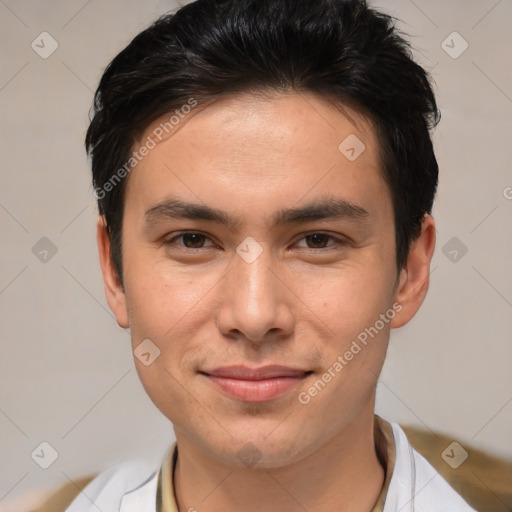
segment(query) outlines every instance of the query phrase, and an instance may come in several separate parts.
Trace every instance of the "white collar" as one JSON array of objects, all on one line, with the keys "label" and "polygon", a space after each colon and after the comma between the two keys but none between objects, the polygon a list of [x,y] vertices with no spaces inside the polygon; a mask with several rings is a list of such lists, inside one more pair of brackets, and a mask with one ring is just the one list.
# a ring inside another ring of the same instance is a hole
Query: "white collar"
[{"label": "white collar", "polygon": [[[384,512],[453,512],[475,512],[448,484],[420,454],[413,450],[405,434],[397,423],[392,423],[396,454],[395,464],[384,507]],[[70,506],[66,512],[96,512],[100,509],[104,511],[133,512],[156,512],[156,499],[159,471],[142,464],[127,463],[112,467],[91,482]]]}]

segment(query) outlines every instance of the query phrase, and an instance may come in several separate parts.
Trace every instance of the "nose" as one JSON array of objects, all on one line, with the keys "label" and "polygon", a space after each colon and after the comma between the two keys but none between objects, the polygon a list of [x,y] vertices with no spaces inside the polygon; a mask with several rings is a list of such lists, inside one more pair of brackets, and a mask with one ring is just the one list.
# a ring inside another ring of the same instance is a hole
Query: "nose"
[{"label": "nose", "polygon": [[264,252],[256,260],[249,263],[237,255],[234,256],[234,262],[231,270],[223,281],[221,289],[221,303],[218,312],[217,322],[219,330],[226,336],[233,338],[245,338],[253,342],[262,342],[270,340],[283,339],[289,336],[294,332],[296,320],[292,311],[292,299],[293,295],[287,287],[285,279],[279,277],[279,270],[272,262],[272,257]]}]

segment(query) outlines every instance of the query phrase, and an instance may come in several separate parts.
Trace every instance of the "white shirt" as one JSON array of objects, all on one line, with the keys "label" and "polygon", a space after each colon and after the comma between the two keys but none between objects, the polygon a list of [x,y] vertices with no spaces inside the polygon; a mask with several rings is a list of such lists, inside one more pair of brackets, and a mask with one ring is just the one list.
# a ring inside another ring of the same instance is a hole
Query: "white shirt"
[{"label": "white shirt", "polygon": [[[463,500],[422,456],[412,448],[405,434],[398,424],[391,423],[394,438],[396,458],[386,498],[383,512],[477,512]],[[112,467],[102,473],[86,486],[65,512],[139,512],[156,512],[156,498],[159,470],[141,461],[131,461],[122,463]]]}]

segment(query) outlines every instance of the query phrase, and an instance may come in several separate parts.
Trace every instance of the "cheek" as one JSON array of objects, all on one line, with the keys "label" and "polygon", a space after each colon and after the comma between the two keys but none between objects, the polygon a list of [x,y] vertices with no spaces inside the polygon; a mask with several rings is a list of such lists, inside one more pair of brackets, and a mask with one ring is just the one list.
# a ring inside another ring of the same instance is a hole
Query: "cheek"
[{"label": "cheek", "polygon": [[136,360],[137,370],[144,386],[159,408],[158,396],[178,396],[180,392],[180,384],[187,379],[191,363],[205,346],[205,326],[211,318],[211,299],[218,277],[210,272],[200,274],[177,270],[167,265],[152,264],[149,269],[132,266],[132,273],[126,281],[126,295],[128,307],[133,351],[144,340],[148,339],[155,344],[159,352],[158,358],[149,366],[145,366]]},{"label": "cheek", "polygon": [[342,343],[356,336],[361,330],[374,324],[380,314],[385,312],[389,307],[392,288],[392,279],[383,272],[380,266],[377,271],[372,271],[372,267],[368,265],[361,265],[337,269],[318,277],[311,276],[308,286],[298,275],[295,283],[299,290],[298,295],[311,312],[313,317],[317,317],[318,321],[324,323],[330,334]]},{"label": "cheek", "polygon": [[[202,300],[205,294],[200,280],[193,281],[177,272],[160,272],[153,266],[151,270],[138,272],[137,279],[126,280],[134,287],[127,285],[126,294],[129,310],[132,347],[135,352],[135,362],[137,373],[146,392],[158,409],[166,416],[172,411],[172,421],[181,422],[179,411],[189,411],[195,404],[191,393],[186,388],[188,369],[184,368],[184,362],[189,354],[195,351],[193,344],[198,342],[193,335],[199,331],[206,317]],[[137,346],[149,339],[156,347],[157,357],[147,366],[136,357]]]},{"label": "cheek", "polygon": [[193,273],[171,267],[168,262],[152,262],[148,265],[139,264],[133,265],[127,273],[126,297],[132,335],[136,342],[141,336],[163,341],[173,336],[173,332],[181,329],[196,318],[205,318],[201,315],[203,307],[202,303],[208,292],[215,284],[215,275]]},{"label": "cheek", "polygon": [[204,407],[199,406],[198,397],[188,385],[175,361],[175,353],[171,358],[168,350],[161,353],[159,357],[149,366],[145,366],[136,361],[136,367],[139,378],[146,393],[156,407],[176,426],[189,424],[192,416],[195,421],[208,423],[207,413]]}]

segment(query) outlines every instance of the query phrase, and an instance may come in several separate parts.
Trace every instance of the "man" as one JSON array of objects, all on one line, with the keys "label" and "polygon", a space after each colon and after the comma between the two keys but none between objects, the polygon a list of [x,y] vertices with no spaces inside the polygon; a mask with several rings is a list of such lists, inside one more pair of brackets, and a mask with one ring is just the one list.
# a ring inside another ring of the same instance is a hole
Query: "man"
[{"label": "man", "polygon": [[151,400],[174,425],[176,441],[157,470],[127,463],[110,469],[93,481],[67,510],[71,511],[302,511],[315,512],[420,511],[431,512],[472,510],[410,445],[401,428],[374,416],[375,391],[392,328],[402,327],[415,315],[426,295],[436,227],[430,215],[439,173],[428,130],[438,122],[437,106],[426,72],[411,60],[409,47],[394,29],[392,19],[369,8],[363,0],[198,0],[161,19],[136,37],[110,64],[100,82],[86,143],[92,162],[94,188],[99,205],[98,244],[107,300],[121,328],[130,328],[137,372]]}]

